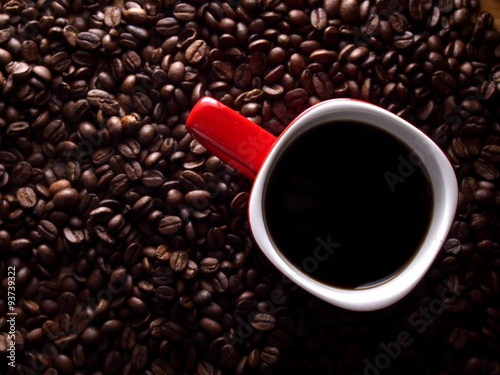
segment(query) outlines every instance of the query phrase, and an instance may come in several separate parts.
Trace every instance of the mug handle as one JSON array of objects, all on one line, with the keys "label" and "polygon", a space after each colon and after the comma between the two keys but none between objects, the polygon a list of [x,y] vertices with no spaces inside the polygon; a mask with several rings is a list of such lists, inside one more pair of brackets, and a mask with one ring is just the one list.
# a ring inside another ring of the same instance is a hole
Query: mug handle
[{"label": "mug handle", "polygon": [[186,121],[186,126],[188,130],[207,150],[215,155],[235,170],[251,180],[253,180],[276,141],[277,138],[240,114],[218,101],[210,97],[202,97],[194,106]]}]

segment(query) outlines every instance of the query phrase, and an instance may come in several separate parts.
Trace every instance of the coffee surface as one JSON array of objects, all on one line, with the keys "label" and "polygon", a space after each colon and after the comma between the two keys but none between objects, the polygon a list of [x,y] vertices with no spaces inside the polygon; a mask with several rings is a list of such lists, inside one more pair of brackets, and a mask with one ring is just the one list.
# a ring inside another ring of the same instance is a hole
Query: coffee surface
[{"label": "coffee surface", "polygon": [[310,130],[288,146],[275,165],[266,189],[264,206],[268,229],[274,242],[288,260],[317,280],[339,287],[355,287],[381,279],[398,270],[412,257],[426,235],[433,209],[430,183],[426,174],[408,147],[387,133],[365,124],[347,121],[323,124]]}]

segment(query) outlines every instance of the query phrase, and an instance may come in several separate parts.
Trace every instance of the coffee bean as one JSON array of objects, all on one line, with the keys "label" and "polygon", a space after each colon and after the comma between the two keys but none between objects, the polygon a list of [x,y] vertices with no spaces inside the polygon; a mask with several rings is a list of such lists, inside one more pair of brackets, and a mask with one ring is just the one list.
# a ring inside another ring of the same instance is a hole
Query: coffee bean
[{"label": "coffee bean", "polygon": [[315,8],[311,13],[311,18],[310,16],[311,24],[312,26],[317,29],[321,30],[325,28],[327,24],[327,15],[326,11],[322,8]]},{"label": "coffee bean", "polygon": [[177,233],[175,232],[179,231],[182,226],[182,221],[179,217],[175,216],[165,216],[165,217],[161,219],[158,226],[160,233],[167,235],[171,235]]},{"label": "coffee bean", "polygon": [[183,271],[186,267],[188,262],[188,254],[184,251],[174,251],[171,256],[169,262],[170,262],[170,266],[175,272],[179,272]]},{"label": "coffee bean", "polygon": [[127,21],[133,24],[138,24],[136,25],[142,24],[147,21],[147,12],[143,9],[140,7],[132,7],[123,11],[123,15]]},{"label": "coffee bean", "polygon": [[172,283],[174,280],[174,272],[172,268],[164,267],[156,267],[153,272],[153,274],[152,279],[155,284],[160,286],[164,285],[168,285]]},{"label": "coffee bean", "polygon": [[121,349],[125,351],[129,351],[133,349],[135,347],[137,339],[137,335],[135,331],[129,326],[125,326],[125,327],[122,332],[120,339],[120,343]]},{"label": "coffee bean", "polygon": [[54,362],[54,366],[58,373],[66,375],[73,374],[74,374],[75,370],[75,368],[73,360],[69,357],[63,354],[59,354],[55,359]]},{"label": "coffee bean", "polygon": [[238,351],[233,345],[227,344],[221,348],[220,354],[220,358],[221,366],[230,368],[235,367],[239,360],[240,360],[240,356]]},{"label": "coffee bean", "polygon": [[466,328],[460,327],[456,327],[451,333],[448,339],[448,341],[450,345],[453,349],[458,350],[465,348],[468,342],[469,333]]},{"label": "coffee bean", "polygon": [[155,375],[160,375],[164,374],[169,375],[175,374],[175,370],[174,369],[169,362],[161,359],[155,359],[152,364],[151,369],[152,373]]},{"label": "coffee bean", "polygon": [[250,323],[251,326],[255,329],[259,331],[268,331],[274,328],[276,320],[275,319],[272,315],[268,314],[258,313],[260,314],[255,314],[255,315]]},{"label": "coffee bean", "polygon": [[158,187],[162,186],[165,180],[164,176],[160,171],[156,170],[148,170],[143,173],[142,178],[142,182],[145,186],[150,187]]},{"label": "coffee bean", "polygon": [[146,365],[148,358],[148,351],[146,346],[142,344],[137,344],[134,348],[131,355],[131,360],[132,364],[135,369],[139,370],[143,369]]},{"label": "coffee bean", "polygon": [[307,100],[308,96],[306,91],[301,88],[297,88],[299,89],[294,89],[288,92],[284,95],[284,100],[286,105],[292,108],[295,108],[299,106],[304,104]]},{"label": "coffee bean", "polygon": [[340,2],[339,13],[340,19],[345,23],[351,23],[355,21],[358,17],[359,11],[359,5],[357,1],[353,0],[341,0]]},{"label": "coffee bean", "polygon": [[181,184],[187,189],[191,190],[202,189],[205,187],[205,182],[201,176],[195,172],[187,170],[187,171],[182,172],[180,179]]},{"label": "coffee bean", "polygon": [[63,72],[69,68],[71,64],[71,60],[69,56],[66,52],[60,51],[62,52],[58,52],[51,56],[50,60],[51,68],[58,72]]},{"label": "coffee bean", "polygon": [[499,174],[498,169],[494,166],[483,159],[476,159],[473,164],[474,170],[479,176],[489,181],[492,181],[498,178]]},{"label": "coffee bean", "polygon": [[179,3],[174,6],[173,13],[174,17],[179,20],[185,22],[190,21],[195,17],[196,9],[195,7],[189,4],[183,3]]},{"label": "coffee bean", "polygon": [[210,281],[213,287],[214,291],[218,293],[222,293],[226,291],[229,287],[229,282],[227,277],[223,272],[219,271],[214,274]]},{"label": "coffee bean", "polygon": [[205,333],[212,337],[216,337],[220,336],[222,332],[222,328],[220,324],[217,322],[209,318],[204,317],[200,319],[200,326]]},{"label": "coffee bean", "polygon": [[117,351],[110,351],[106,356],[104,363],[104,368],[108,373],[112,374],[116,374],[118,373],[122,366],[122,359],[123,361],[121,354]]},{"label": "coffee bean", "polygon": [[[120,8],[113,6],[109,6],[105,8],[104,13],[104,24],[109,27],[115,27],[119,25],[121,20],[121,13]],[[126,11],[130,12],[130,9]]]},{"label": "coffee bean", "polygon": [[215,371],[211,363],[210,363],[206,361],[200,361],[197,366],[196,372],[200,375],[214,375],[215,373]]},{"label": "coffee bean", "polygon": [[98,48],[100,44],[100,40],[99,36],[93,33],[83,31],[85,32],[80,32],[77,37],[77,41],[76,41],[78,46],[84,49],[91,50]]},{"label": "coffee bean", "polygon": [[454,78],[448,73],[444,71],[439,71],[433,74],[432,81],[433,85],[435,89],[444,94],[451,94],[456,88],[457,84]]},{"label": "coffee bean", "polygon": [[263,348],[260,353],[260,359],[261,361],[269,364],[272,365],[276,364],[279,360],[280,356],[280,352],[277,348],[268,346]]},{"label": "coffee bean", "polygon": [[125,174],[117,174],[111,181],[109,187],[112,192],[117,195],[121,195],[127,192],[130,186],[129,180]]},{"label": "coffee bean", "polygon": [[156,29],[160,35],[165,36],[170,36],[175,34],[179,31],[181,27],[176,19],[172,17],[168,17],[160,20],[156,23]]},{"label": "coffee bean", "polygon": [[244,192],[241,192],[233,198],[233,199],[230,206],[232,211],[236,214],[240,215],[245,213],[247,208],[248,200],[248,193]]},{"label": "coffee bean", "polygon": [[65,209],[73,206],[79,201],[79,196],[77,190],[72,188],[66,188],[57,192],[54,196],[52,201],[57,208],[61,209]]},{"label": "coffee bean", "polygon": [[165,324],[163,328],[163,332],[165,337],[170,340],[174,341],[180,341],[185,333],[184,329],[178,324],[172,321],[170,321]]},{"label": "coffee bean", "polygon": [[174,300],[176,296],[176,293],[174,289],[168,286],[160,286],[155,289],[154,293],[156,300],[160,302],[161,303],[166,303],[170,302]]},{"label": "coffee bean", "polygon": [[16,195],[18,201],[21,207],[25,208],[26,209],[34,207],[37,202],[37,197],[35,192],[32,188],[28,187],[24,187],[17,190]]}]

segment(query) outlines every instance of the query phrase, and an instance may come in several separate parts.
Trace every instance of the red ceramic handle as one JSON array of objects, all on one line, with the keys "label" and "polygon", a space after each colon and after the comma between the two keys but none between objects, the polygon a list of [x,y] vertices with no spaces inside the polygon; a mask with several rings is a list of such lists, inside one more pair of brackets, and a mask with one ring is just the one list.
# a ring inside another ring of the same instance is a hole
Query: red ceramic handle
[{"label": "red ceramic handle", "polygon": [[253,181],[269,152],[276,141],[276,137],[264,130],[241,115],[218,101],[210,97],[203,97],[194,106],[186,122],[187,129],[204,147],[240,173]]}]

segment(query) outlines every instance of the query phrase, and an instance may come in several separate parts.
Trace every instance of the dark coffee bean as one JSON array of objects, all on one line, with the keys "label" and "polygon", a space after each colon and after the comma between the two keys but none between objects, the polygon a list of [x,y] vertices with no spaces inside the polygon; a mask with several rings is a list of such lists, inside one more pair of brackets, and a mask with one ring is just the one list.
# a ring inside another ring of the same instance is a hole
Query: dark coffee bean
[{"label": "dark coffee bean", "polygon": [[210,280],[213,287],[214,291],[218,293],[222,293],[226,291],[229,287],[229,282],[227,277],[223,272],[219,271],[214,274],[214,275]]},{"label": "dark coffee bean", "polygon": [[63,72],[67,70],[70,66],[71,64],[71,60],[69,56],[66,52],[58,52],[51,56],[50,61],[50,62],[52,69],[58,72]]},{"label": "dark coffee bean", "polygon": [[64,136],[66,130],[66,126],[64,122],[60,120],[54,120],[49,123],[45,128],[43,134],[46,141],[54,144],[60,141]]},{"label": "dark coffee bean", "polygon": [[260,313],[255,315],[250,323],[251,326],[255,329],[259,331],[269,331],[274,328],[276,320],[275,319],[272,315]]},{"label": "dark coffee bean", "polygon": [[190,21],[195,17],[196,9],[193,5],[185,3],[179,3],[174,6],[173,13],[174,17],[179,20],[185,22]]},{"label": "dark coffee bean", "polygon": [[194,261],[190,260],[189,260],[186,267],[183,272],[182,275],[184,279],[189,280],[195,278],[198,272],[198,267],[196,263]]},{"label": "dark coffee bean", "polygon": [[59,296],[58,301],[59,310],[64,313],[72,313],[75,309],[77,305],[77,301],[76,297],[73,293],[69,292],[64,292]]},{"label": "dark coffee bean", "polygon": [[220,355],[220,361],[222,366],[231,368],[235,366],[238,362],[240,360],[240,356],[238,351],[233,345],[227,344],[221,348]]},{"label": "dark coffee bean", "polygon": [[210,201],[211,195],[208,191],[204,190],[193,190],[189,192],[185,195],[185,197],[186,203],[190,205],[192,207],[198,209],[203,209],[207,207],[209,205]]},{"label": "dark coffee bean", "polygon": [[55,358],[54,363],[54,368],[57,370],[58,374],[68,375],[76,373],[75,372],[75,366],[73,360],[69,357],[63,354],[60,354]]},{"label": "dark coffee bean", "polygon": [[203,189],[205,186],[205,182],[201,176],[197,173],[196,172],[187,170],[187,171],[182,172],[180,179],[181,184],[187,189],[192,190]]},{"label": "dark coffee bean", "polygon": [[313,75],[313,83],[314,89],[316,93],[320,98],[325,100],[333,97],[333,85],[328,75],[324,72],[320,72]]},{"label": "dark coffee bean", "polygon": [[263,92],[270,98],[278,98],[282,96],[284,92],[284,88],[280,85],[275,85],[267,86],[267,85],[263,87]]},{"label": "dark coffee bean", "polygon": [[148,312],[146,304],[140,299],[136,297],[129,297],[127,301],[127,304],[131,311],[140,316],[141,316]]},{"label": "dark coffee bean", "polygon": [[235,214],[240,215],[245,213],[247,208],[249,194],[245,192],[240,193],[234,197],[230,205],[231,209]]},{"label": "dark coffee bean", "polygon": [[164,176],[160,171],[156,170],[148,170],[143,173],[142,178],[142,182],[145,186],[150,187],[158,187],[162,186],[165,180]]},{"label": "dark coffee bean", "polygon": [[54,341],[58,339],[61,335],[61,330],[59,324],[53,320],[47,320],[47,321],[43,323],[42,328],[44,335]]},{"label": "dark coffee bean", "polygon": [[132,7],[123,11],[123,15],[127,21],[133,24],[137,24],[137,25],[145,23],[147,20],[147,12],[143,9],[140,7]]},{"label": "dark coffee bean", "polygon": [[19,185],[23,185],[27,183],[31,177],[32,173],[32,166],[28,163],[24,161],[17,163],[12,170],[12,180],[15,184]]},{"label": "dark coffee bean", "polygon": [[280,352],[276,347],[272,347],[268,346],[262,349],[260,353],[260,359],[261,361],[269,364],[272,365],[276,364],[279,361],[280,357]]},{"label": "dark coffee bean", "polygon": [[5,66],[12,62],[13,58],[12,54],[8,51],[2,48],[1,50],[0,48],[0,64],[3,66]]},{"label": "dark coffee bean", "polygon": [[153,374],[154,375],[171,375],[175,374],[175,370],[174,369],[169,362],[161,359],[155,359],[152,364],[151,366],[151,370]]},{"label": "dark coffee bean", "polygon": [[202,375],[214,375],[215,373],[214,366],[213,368],[212,364],[206,361],[200,361],[197,366],[196,371],[197,374]]},{"label": "dark coffee bean", "polygon": [[340,2],[339,13],[340,19],[341,19],[343,23],[351,23],[355,21],[358,17],[359,15],[359,5],[357,1],[355,0],[341,0]]},{"label": "dark coffee bean", "polygon": [[176,296],[176,293],[174,289],[168,286],[160,286],[156,288],[155,287],[154,293],[156,300],[160,302],[161,303],[166,303],[170,302],[174,300]]},{"label": "dark coffee bean", "polygon": [[40,295],[46,298],[55,298],[57,299],[60,294],[60,287],[58,283],[51,281],[41,281],[39,288]]},{"label": "dark coffee bean", "polygon": [[145,196],[140,198],[136,201],[132,207],[132,213],[136,215],[138,216],[136,217],[143,217],[153,210],[155,205],[155,203],[152,197],[148,196]]},{"label": "dark coffee bean", "polygon": [[444,94],[448,95],[454,92],[457,86],[457,84],[454,78],[450,74],[445,71],[437,71],[432,77],[432,82],[435,89]]},{"label": "dark coffee bean", "polygon": [[408,49],[414,45],[415,39],[414,35],[409,31],[406,31],[401,34],[396,35],[394,38],[394,47],[399,50],[404,50]]},{"label": "dark coffee bean", "polygon": [[466,347],[467,343],[468,343],[469,333],[467,329],[462,327],[456,327],[451,333],[448,339],[448,342],[452,348],[456,350],[460,350]]},{"label": "dark coffee bean", "polygon": [[216,337],[220,336],[222,332],[222,328],[220,324],[216,321],[213,320],[209,318],[204,317],[200,319],[200,326],[203,331],[207,334],[212,337]]},{"label": "dark coffee bean", "polygon": [[201,62],[206,58],[208,50],[208,46],[204,40],[199,39],[192,42],[186,50],[186,57],[187,61],[191,64],[197,64]]},{"label": "dark coffee bean", "polygon": [[164,285],[168,285],[172,283],[174,280],[174,271],[169,267],[156,267],[153,272],[153,276],[152,279],[155,284],[160,286]]},{"label": "dark coffee bean", "polygon": [[179,31],[181,27],[176,19],[172,17],[168,17],[160,20],[156,23],[156,29],[160,35],[165,36],[171,36],[175,34]]},{"label": "dark coffee bean", "polygon": [[137,335],[134,329],[129,326],[125,326],[125,327],[122,332],[120,339],[120,343],[121,349],[125,351],[129,351],[133,349],[136,345],[137,339]]},{"label": "dark coffee bean", "polygon": [[142,177],[143,172],[142,167],[138,161],[132,160],[132,161],[125,163],[124,168],[125,173],[130,180],[133,181],[137,181],[141,179]]},{"label": "dark coffee bean", "polygon": [[85,239],[85,234],[82,230],[65,227],[63,230],[64,237],[66,241],[70,244],[77,245],[82,244]]},{"label": "dark coffee bean", "polygon": [[104,362],[104,368],[107,373],[111,374],[115,374],[119,373],[119,372],[122,367],[122,355],[117,351],[112,351],[107,354],[105,359]]},{"label": "dark coffee bean", "polygon": [[230,82],[233,78],[233,71],[230,65],[221,61],[214,61],[211,66],[213,72],[217,78],[221,80],[226,82]]},{"label": "dark coffee bean", "polygon": [[450,239],[448,239],[443,246],[443,249],[445,252],[455,254],[455,255],[459,253],[461,249],[461,244],[459,240],[452,238]]},{"label": "dark coffee bean", "polygon": [[26,209],[31,208],[35,206],[37,202],[37,197],[35,192],[32,188],[28,187],[24,187],[17,190],[16,195],[18,201],[21,207],[25,208]]},{"label": "dark coffee bean", "polygon": [[160,220],[158,226],[160,233],[167,235],[171,235],[174,234],[179,231],[182,226],[182,221],[178,216],[174,216],[168,215],[170,216],[166,216]]},{"label": "dark coffee bean", "polygon": [[479,176],[489,181],[492,181],[498,178],[499,174],[498,169],[494,166],[483,159],[476,159],[473,164],[474,170]]},{"label": "dark coffee bean", "polygon": [[136,140],[132,139],[129,138],[118,145],[118,149],[121,155],[125,158],[130,160],[131,159],[135,159],[138,155],[140,151],[140,145]]},{"label": "dark coffee bean", "polygon": [[80,32],[77,37],[77,41],[76,41],[78,46],[84,49],[90,50],[94,50],[100,46],[100,40],[99,36],[93,33],[89,32]]},{"label": "dark coffee bean", "polygon": [[193,297],[193,301],[196,305],[200,306],[204,306],[208,305],[211,301],[212,297],[209,291],[202,289],[201,288]]},{"label": "dark coffee bean", "polygon": [[117,195],[121,195],[127,192],[130,186],[130,181],[125,174],[117,174],[111,181],[109,187],[112,192]]},{"label": "dark coffee bean", "polygon": [[66,209],[74,206],[78,202],[79,196],[77,190],[72,188],[66,188],[57,192],[54,196],[52,200],[55,206],[60,209]]},{"label": "dark coffee bean", "polygon": [[288,107],[295,108],[302,105],[306,103],[308,97],[307,93],[304,89],[300,88],[296,89],[294,89],[288,92],[284,95],[284,99],[285,103]]},{"label": "dark coffee bean", "polygon": [[251,82],[252,77],[251,70],[249,64],[243,63],[237,66],[234,73],[234,82],[237,87],[244,88],[248,86]]},{"label": "dark coffee bean", "polygon": [[185,333],[185,330],[178,324],[172,321],[170,321],[165,324],[163,328],[163,332],[165,337],[170,340],[174,341],[180,341]]},{"label": "dark coffee bean", "polygon": [[169,262],[170,262],[170,266],[175,272],[179,272],[183,271],[186,267],[189,259],[188,258],[188,254],[184,251],[174,251],[171,256]]}]

